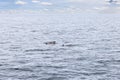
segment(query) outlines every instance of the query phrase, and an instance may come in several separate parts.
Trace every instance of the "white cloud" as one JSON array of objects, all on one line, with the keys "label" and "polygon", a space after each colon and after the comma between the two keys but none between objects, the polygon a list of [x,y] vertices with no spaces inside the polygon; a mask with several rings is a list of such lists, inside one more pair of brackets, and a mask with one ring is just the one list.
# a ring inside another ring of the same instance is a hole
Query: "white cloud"
[{"label": "white cloud", "polygon": [[21,0],[17,1],[16,0],[15,4],[22,5],[24,5],[28,3],[24,1],[19,1]]},{"label": "white cloud", "polygon": [[89,3],[87,4],[92,3],[100,3],[98,2],[102,3],[106,1],[104,0],[67,0],[70,2],[78,2],[82,3],[80,2],[85,3]]},{"label": "white cloud", "polygon": [[71,2],[84,2],[86,0],[68,0]]},{"label": "white cloud", "polygon": [[47,2],[41,2],[42,5],[50,6],[54,4],[53,3]]},{"label": "white cloud", "polygon": [[32,0],[33,3],[39,3],[41,1],[37,0]]}]

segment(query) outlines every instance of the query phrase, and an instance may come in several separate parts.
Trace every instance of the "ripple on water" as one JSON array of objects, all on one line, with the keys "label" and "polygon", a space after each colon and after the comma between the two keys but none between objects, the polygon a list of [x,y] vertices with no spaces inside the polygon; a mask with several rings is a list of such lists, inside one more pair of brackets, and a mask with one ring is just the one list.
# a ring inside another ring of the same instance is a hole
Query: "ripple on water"
[{"label": "ripple on water", "polygon": [[10,41],[2,41],[4,42],[0,42],[0,45],[11,43]]},{"label": "ripple on water", "polygon": [[66,78],[64,77],[53,77],[55,76],[47,78],[39,79],[42,80],[66,80]]},{"label": "ripple on water", "polygon": [[25,71],[29,72],[33,72],[33,69],[31,68],[8,68],[8,70],[13,71],[20,71],[27,72]]},{"label": "ripple on water", "polygon": [[103,64],[115,64],[116,62],[116,64],[120,63],[120,60],[116,60],[112,59],[113,60],[107,59],[109,60],[99,60],[96,62]]},{"label": "ripple on water", "polygon": [[65,50],[67,49],[61,48],[57,48],[59,49],[56,48],[54,49],[30,49],[23,51],[26,52],[45,52],[56,51]]},{"label": "ripple on water", "polygon": [[22,49],[21,45],[13,44],[9,46],[8,49],[10,51],[22,51]]}]

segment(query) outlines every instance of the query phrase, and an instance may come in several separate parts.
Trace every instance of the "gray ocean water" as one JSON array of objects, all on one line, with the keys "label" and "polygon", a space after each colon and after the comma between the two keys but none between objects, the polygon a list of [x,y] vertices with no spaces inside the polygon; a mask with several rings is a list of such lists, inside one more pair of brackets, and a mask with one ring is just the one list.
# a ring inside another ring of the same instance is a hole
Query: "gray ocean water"
[{"label": "gray ocean water", "polygon": [[[120,80],[120,15],[118,14],[92,14],[86,13],[88,14],[78,13],[79,14],[71,13],[60,13],[62,14],[56,13],[51,13],[47,14],[43,13],[26,13],[22,12],[24,13],[0,13],[0,80]],[[46,44],[44,43],[55,42],[55,44]]]}]

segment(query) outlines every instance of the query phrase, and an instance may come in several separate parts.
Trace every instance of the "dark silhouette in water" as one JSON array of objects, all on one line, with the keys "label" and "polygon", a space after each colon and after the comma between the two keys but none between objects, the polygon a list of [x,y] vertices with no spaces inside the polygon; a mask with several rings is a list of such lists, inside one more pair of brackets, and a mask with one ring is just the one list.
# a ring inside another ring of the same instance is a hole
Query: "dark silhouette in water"
[{"label": "dark silhouette in water", "polygon": [[50,45],[55,45],[56,43],[56,41],[49,41],[51,42],[46,42],[43,44]]},{"label": "dark silhouette in water", "polygon": [[114,1],[112,0],[109,1],[110,3]]}]

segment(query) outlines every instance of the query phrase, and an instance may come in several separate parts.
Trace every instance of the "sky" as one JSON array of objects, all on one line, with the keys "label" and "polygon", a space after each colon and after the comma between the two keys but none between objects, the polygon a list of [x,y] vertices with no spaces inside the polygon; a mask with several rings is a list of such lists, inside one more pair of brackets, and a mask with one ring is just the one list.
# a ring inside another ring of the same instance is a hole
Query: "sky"
[{"label": "sky", "polygon": [[107,4],[108,3],[107,0],[0,0],[0,10],[7,9],[28,9],[39,10],[37,9],[42,10],[67,10],[65,9],[70,10],[75,10],[80,9],[84,10],[93,9],[97,9],[105,7]]}]

